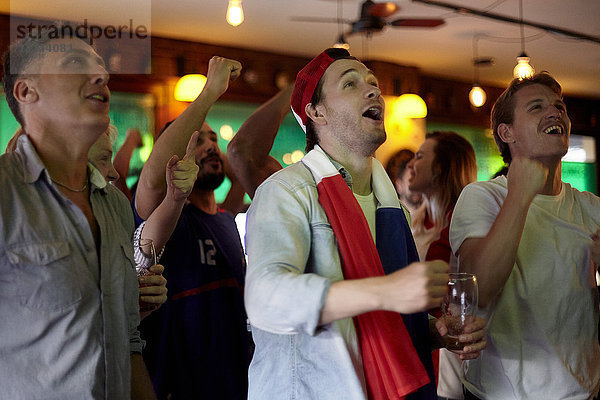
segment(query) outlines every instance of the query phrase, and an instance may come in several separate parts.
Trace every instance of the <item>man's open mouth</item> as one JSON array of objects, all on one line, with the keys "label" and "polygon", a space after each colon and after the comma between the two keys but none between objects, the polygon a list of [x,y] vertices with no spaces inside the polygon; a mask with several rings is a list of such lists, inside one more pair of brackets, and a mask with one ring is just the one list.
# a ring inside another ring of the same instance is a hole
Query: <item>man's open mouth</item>
[{"label": "man's open mouth", "polygon": [[551,135],[560,135],[563,133],[563,129],[562,126],[558,125],[553,125],[543,130],[543,133]]},{"label": "man's open mouth", "polygon": [[381,121],[382,119],[382,108],[380,107],[374,106],[369,108],[361,115],[364,117],[372,119],[376,121]]}]

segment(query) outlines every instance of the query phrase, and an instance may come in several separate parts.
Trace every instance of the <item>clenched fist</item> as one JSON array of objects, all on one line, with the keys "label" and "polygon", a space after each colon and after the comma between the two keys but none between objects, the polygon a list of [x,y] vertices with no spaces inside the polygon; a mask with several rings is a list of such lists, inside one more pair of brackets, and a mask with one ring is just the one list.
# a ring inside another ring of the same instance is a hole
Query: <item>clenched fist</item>
[{"label": "clenched fist", "polygon": [[449,267],[447,263],[440,260],[428,262],[415,262],[404,268],[382,278],[381,293],[383,304],[383,309],[397,312],[407,314],[424,311],[432,308],[439,307],[447,290],[448,276]]},{"label": "clenched fist", "polygon": [[241,73],[242,65],[237,61],[217,56],[213,56],[209,62],[207,77],[207,81],[204,90],[215,101],[226,91],[230,83],[239,77]]},{"label": "clenched fist", "polygon": [[548,175],[548,169],[540,162],[526,158],[520,157],[515,157],[510,164],[509,171],[507,177],[509,191],[523,196],[530,201],[532,201],[536,194],[541,190],[545,183]]}]

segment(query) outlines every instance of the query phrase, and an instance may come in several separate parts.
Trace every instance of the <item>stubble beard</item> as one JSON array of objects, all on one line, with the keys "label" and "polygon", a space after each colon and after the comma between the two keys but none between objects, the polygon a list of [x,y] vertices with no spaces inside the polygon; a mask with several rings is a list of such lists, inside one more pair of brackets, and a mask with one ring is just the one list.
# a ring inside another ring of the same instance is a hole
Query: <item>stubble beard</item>
[{"label": "stubble beard", "polygon": [[218,172],[212,172],[203,174],[198,176],[194,184],[194,189],[202,191],[211,191],[216,189],[223,183],[225,176],[224,171]]},{"label": "stubble beard", "polygon": [[341,114],[335,115],[338,128],[336,136],[337,140],[344,143],[348,147],[351,152],[362,155],[366,157],[373,156],[375,152],[385,141],[387,137],[386,132],[384,127],[378,128],[374,127],[370,130],[362,129],[362,119],[354,120],[347,118]]}]

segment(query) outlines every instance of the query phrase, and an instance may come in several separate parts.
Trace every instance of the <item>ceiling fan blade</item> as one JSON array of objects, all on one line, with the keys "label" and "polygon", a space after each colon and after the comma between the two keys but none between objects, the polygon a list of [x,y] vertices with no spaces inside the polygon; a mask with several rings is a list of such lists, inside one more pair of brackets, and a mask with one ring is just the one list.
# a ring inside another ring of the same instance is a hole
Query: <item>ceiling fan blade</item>
[{"label": "ceiling fan blade", "polygon": [[395,13],[400,10],[400,7],[396,4],[392,2],[384,2],[382,3],[376,3],[372,4],[369,8],[368,13],[372,16],[380,18],[387,18]]},{"label": "ceiling fan blade", "polygon": [[408,27],[427,28],[431,28],[439,26],[445,24],[445,20],[441,19],[413,18],[401,18],[390,22],[388,24],[395,27]]},{"label": "ceiling fan blade", "polygon": [[298,17],[290,17],[289,21],[300,22],[306,22],[329,23],[338,23],[338,22],[346,24],[350,24],[354,21],[346,19],[342,19],[338,20],[337,18],[319,17],[310,17],[308,16],[304,17],[300,16]]}]

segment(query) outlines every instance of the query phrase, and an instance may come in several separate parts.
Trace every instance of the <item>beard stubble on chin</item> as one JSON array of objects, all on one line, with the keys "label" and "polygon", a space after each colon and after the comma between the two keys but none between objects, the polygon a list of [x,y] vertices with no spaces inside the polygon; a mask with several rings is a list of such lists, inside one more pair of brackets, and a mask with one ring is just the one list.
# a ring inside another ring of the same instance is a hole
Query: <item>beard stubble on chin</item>
[{"label": "beard stubble on chin", "polygon": [[225,176],[225,172],[214,172],[210,173],[206,173],[199,176],[196,180],[194,184],[194,188],[203,191],[215,190],[217,188],[223,183]]},{"label": "beard stubble on chin", "polygon": [[333,135],[337,141],[346,144],[350,151],[357,154],[361,154],[365,156],[373,156],[375,152],[385,141],[387,137],[384,126],[380,131],[377,129],[365,128],[361,123],[363,118],[353,118],[347,114],[328,108],[332,124],[336,127]]}]

